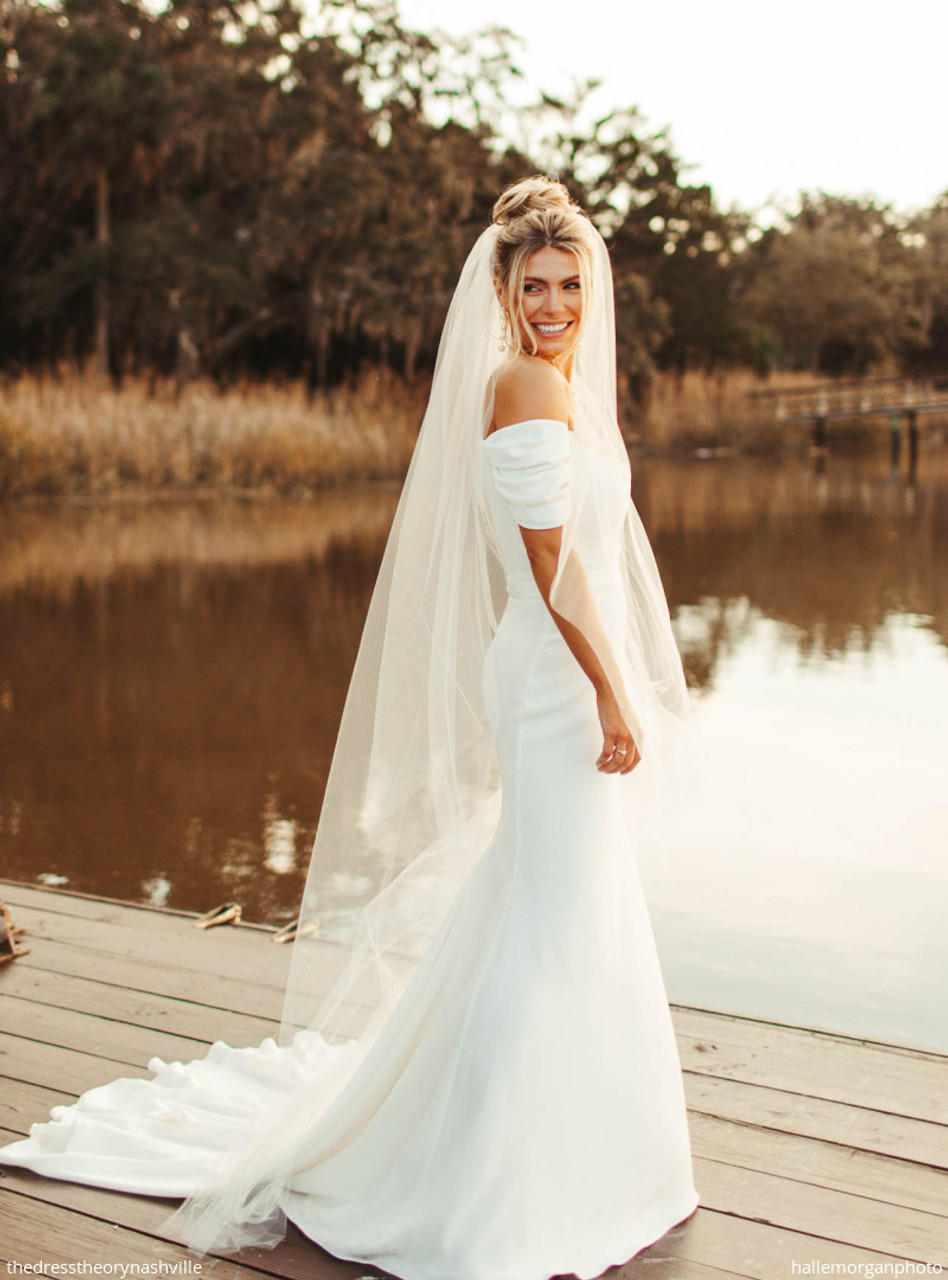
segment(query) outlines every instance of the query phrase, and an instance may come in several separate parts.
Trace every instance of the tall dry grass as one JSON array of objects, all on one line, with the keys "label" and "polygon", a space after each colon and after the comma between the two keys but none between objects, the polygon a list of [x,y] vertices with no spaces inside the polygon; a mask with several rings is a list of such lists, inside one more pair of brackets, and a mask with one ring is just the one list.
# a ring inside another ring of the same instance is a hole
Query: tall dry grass
[{"label": "tall dry grass", "polygon": [[[427,386],[409,387],[389,372],[368,373],[357,386],[309,397],[301,383],[265,384],[248,382],[220,391],[211,381],[194,381],[177,396],[173,382],[128,378],[119,389],[100,383],[93,373],[64,369],[44,375],[25,375],[0,381],[0,498],[52,495],[105,497],[193,490],[267,490],[283,493],[317,489],[361,479],[404,475],[424,411]],[[778,425],[749,393],[807,383],[807,374],[779,374],[764,382],[747,369],[714,373],[660,373],[654,378],[645,405],[628,407],[622,418],[633,448],[669,452],[705,446],[772,447],[803,441],[805,430]]]},{"label": "tall dry grass", "polygon": [[710,374],[699,371],[689,371],[682,374],[666,371],[657,373],[652,380],[644,405],[637,409],[632,407],[627,415],[633,441],[660,451],[719,446],[764,448],[798,444],[804,437],[805,429],[775,423],[772,410],[752,398],[752,393],[764,390],[773,391],[811,384],[814,376],[803,373],[776,373],[764,380],[748,369],[730,369]]},{"label": "tall dry grass", "polygon": [[0,382],[0,496],[75,495],[111,496],[117,493],[209,488],[294,490],[318,488],[352,480],[402,474],[408,464],[424,408],[424,389],[410,388],[383,372],[366,375],[355,389],[337,390],[309,398],[302,383],[235,385],[222,392],[206,380],[192,383],[177,396],[172,381],[151,384],[143,378],[125,380],[120,389],[100,383],[92,373],[64,369],[52,374],[22,376]]}]

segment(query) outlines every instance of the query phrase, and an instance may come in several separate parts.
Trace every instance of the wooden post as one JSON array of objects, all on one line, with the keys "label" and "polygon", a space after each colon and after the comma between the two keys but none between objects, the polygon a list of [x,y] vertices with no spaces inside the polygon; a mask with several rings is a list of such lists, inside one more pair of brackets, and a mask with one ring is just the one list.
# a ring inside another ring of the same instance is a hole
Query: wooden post
[{"label": "wooden post", "polygon": [[908,445],[909,449],[908,476],[909,483],[914,484],[916,479],[918,448],[918,437],[917,412],[913,410],[907,414],[908,428]]},{"label": "wooden post", "polygon": [[897,472],[899,466],[901,449],[901,416],[898,412],[889,415],[890,432],[890,457],[892,469]]}]

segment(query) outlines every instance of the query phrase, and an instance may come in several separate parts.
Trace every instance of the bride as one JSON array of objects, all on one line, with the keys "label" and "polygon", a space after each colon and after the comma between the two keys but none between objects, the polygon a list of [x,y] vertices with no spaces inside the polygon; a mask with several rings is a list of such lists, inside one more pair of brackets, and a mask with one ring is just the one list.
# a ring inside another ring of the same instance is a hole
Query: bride
[{"label": "bride", "polygon": [[243,1049],[215,1041],[204,1058],[184,1064],[151,1059],[152,1080],[117,1080],[89,1091],[0,1153],[0,1162],[95,1186],[184,1199],[164,1229],[198,1253],[278,1243],[289,1221],[337,1257],[375,1265],[407,1280],[544,1280],[566,1273],[588,1280],[649,1246],[697,1208],[681,1074],[672,1024],[633,847],[659,806],[687,696],[658,572],[630,496],[630,463],[616,421],[615,333],[609,253],[597,231],[560,184],[536,176],[506,189],[465,264],[442,335],[430,399],[374,591],[340,727],[301,908],[279,1039]]}]

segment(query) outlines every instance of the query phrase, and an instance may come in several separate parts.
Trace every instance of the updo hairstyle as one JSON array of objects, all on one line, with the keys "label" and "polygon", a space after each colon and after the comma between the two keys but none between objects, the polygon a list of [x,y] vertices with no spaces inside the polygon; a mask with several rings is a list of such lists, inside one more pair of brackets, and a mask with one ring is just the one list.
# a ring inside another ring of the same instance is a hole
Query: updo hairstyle
[{"label": "updo hairstyle", "polygon": [[491,221],[498,226],[492,261],[492,273],[513,331],[513,344],[523,349],[523,335],[529,335],[532,346],[531,354],[537,354],[538,343],[526,320],[523,309],[523,292],[528,260],[535,251],[548,247],[568,251],[575,255],[578,263],[583,306],[576,341],[578,342],[588,311],[592,278],[591,224],[586,214],[571,198],[565,186],[549,177],[536,175],[509,185],[495,202]]}]

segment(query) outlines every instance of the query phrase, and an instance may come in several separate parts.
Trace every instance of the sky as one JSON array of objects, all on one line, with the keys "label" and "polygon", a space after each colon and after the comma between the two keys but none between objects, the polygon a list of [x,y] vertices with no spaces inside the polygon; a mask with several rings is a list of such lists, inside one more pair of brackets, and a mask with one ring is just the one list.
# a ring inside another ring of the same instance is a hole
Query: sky
[{"label": "sky", "polygon": [[948,0],[793,0],[792,4],[763,0],[680,0],[646,5],[637,0],[480,0],[399,0],[406,24],[427,31],[439,26],[457,34],[493,24],[507,26],[527,40],[518,60],[530,90],[564,91],[574,78],[598,77],[604,83],[598,99],[605,106],[638,106],[651,130],[667,126],[676,154],[691,166],[689,180],[711,184],[720,206],[762,211],[775,200],[794,202],[800,190],[875,196],[904,210],[928,205],[948,188],[948,97],[945,56],[948,45]]}]

